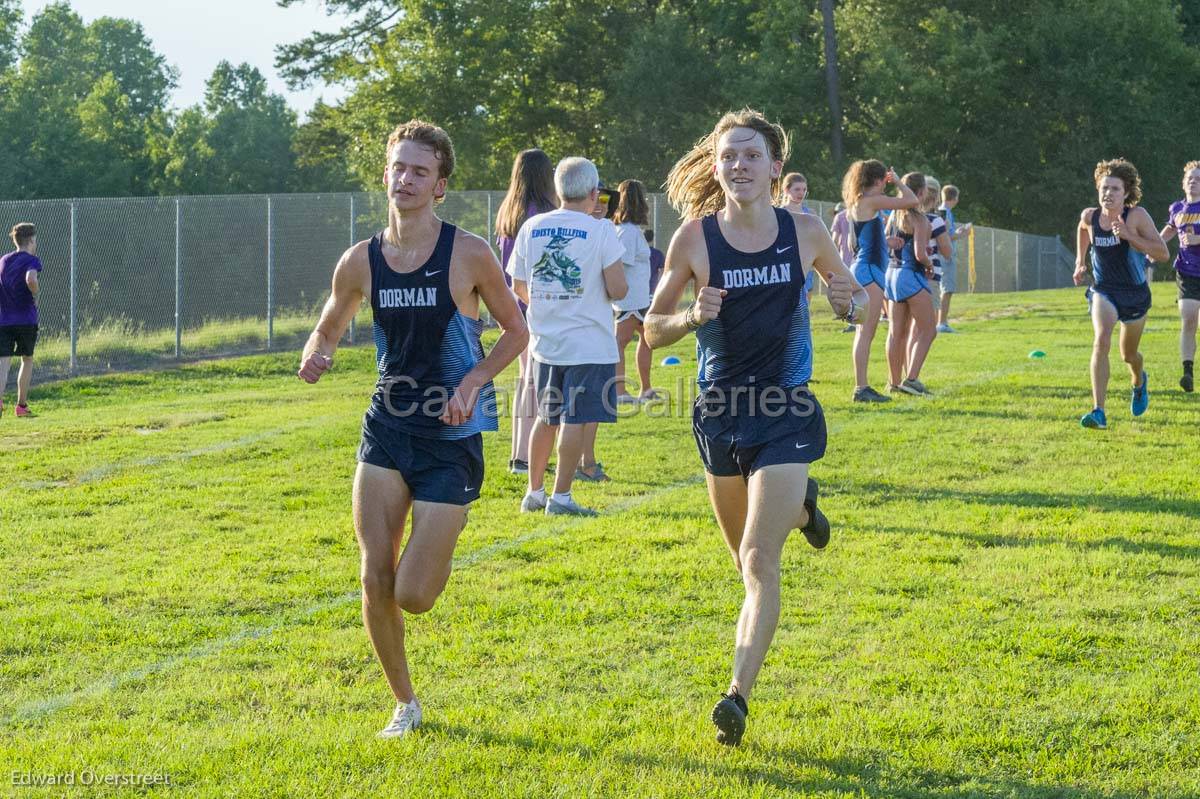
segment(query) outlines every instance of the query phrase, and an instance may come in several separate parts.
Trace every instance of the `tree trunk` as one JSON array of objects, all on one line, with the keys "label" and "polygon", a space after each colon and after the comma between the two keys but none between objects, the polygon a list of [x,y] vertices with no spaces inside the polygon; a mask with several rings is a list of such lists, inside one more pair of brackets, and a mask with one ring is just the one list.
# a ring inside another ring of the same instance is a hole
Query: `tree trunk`
[{"label": "tree trunk", "polygon": [[840,105],[837,60],[837,46],[834,19],[833,0],[822,0],[821,4],[824,26],[824,45],[828,101],[830,110],[832,127],[831,140],[833,161],[839,166],[843,163],[842,116]]}]

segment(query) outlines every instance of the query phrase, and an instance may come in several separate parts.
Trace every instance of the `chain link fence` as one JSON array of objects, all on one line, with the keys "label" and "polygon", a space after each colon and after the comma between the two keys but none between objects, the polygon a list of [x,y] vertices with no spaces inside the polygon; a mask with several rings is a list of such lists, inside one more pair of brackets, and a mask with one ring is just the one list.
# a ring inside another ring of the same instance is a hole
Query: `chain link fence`
[{"label": "chain link fence", "polygon": [[[205,196],[0,202],[0,231],[20,222],[33,222],[38,228],[38,254],[44,265],[39,299],[40,331],[35,375],[41,380],[102,371],[144,368],[176,361],[299,347],[311,330],[328,292],[334,264],[349,244],[372,235],[386,225],[387,201],[383,193]],[[959,282],[964,291],[1003,292],[1070,286],[1074,259],[1056,238],[976,227],[973,244],[958,242]],[[493,241],[493,224],[503,191],[450,192],[438,215]],[[662,194],[650,195],[655,245],[664,250],[681,221]],[[359,327],[370,322],[366,307],[349,330],[346,344],[371,340]],[[813,200],[809,206],[830,225],[834,204]]]}]

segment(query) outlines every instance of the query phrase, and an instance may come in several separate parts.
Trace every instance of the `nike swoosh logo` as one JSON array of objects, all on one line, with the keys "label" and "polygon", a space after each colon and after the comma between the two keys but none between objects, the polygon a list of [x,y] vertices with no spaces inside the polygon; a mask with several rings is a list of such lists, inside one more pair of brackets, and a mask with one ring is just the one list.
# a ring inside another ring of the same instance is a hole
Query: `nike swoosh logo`
[{"label": "nike swoosh logo", "polygon": [[427,272],[427,276],[432,276],[440,273],[443,270],[435,270],[437,271]]},{"label": "nike swoosh logo", "polygon": [[473,490],[470,486],[464,488],[464,492],[469,492]]},{"label": "nike swoosh logo", "polygon": [[793,245],[789,245],[789,246],[782,248],[777,248],[777,251],[776,249],[777,254],[781,254],[791,249]]},{"label": "nike swoosh logo", "polygon": [[800,444],[798,443],[795,445],[797,449],[801,449],[805,448],[810,445],[808,444]]}]

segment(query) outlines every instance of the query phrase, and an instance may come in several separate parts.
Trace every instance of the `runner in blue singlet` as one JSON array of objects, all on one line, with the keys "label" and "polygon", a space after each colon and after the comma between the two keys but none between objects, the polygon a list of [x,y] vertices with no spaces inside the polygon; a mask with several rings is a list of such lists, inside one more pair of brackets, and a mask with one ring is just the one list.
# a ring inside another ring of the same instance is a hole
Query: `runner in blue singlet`
[{"label": "runner in blue singlet", "polygon": [[[358,242],[343,254],[334,272],[332,293],[304,350],[298,377],[313,384],[329,369],[338,343],[365,296],[372,306],[380,379],[363,424],[353,491],[354,521],[360,549],[363,616],[371,641],[398,705],[381,737],[400,737],[420,726],[422,712],[412,687],[404,644],[404,612],[419,614],[429,611],[447,584],[454,548],[466,521],[468,504],[479,496],[483,475],[482,431],[497,429],[491,380],[523,351],[529,338],[522,315],[487,242],[439,219],[434,212],[454,168],[454,148],[444,129],[416,119],[398,127],[389,138],[384,183],[389,195],[389,227],[369,240]],[[483,301],[503,332],[486,358],[480,344],[479,302]],[[411,531],[406,542],[402,538],[411,511]]]},{"label": "runner in blue singlet", "polygon": [[1149,214],[1137,205],[1141,198],[1140,178],[1134,165],[1122,158],[1098,163],[1094,175],[1100,206],[1083,209],[1077,231],[1077,257],[1074,278],[1076,285],[1082,285],[1088,270],[1087,254],[1090,248],[1094,284],[1086,291],[1094,329],[1094,342],[1091,363],[1091,379],[1094,409],[1080,419],[1084,428],[1103,429],[1107,427],[1105,400],[1109,376],[1109,354],[1113,329],[1120,322],[1120,347],[1122,358],[1130,369],[1132,389],[1131,413],[1138,417],[1146,411],[1150,399],[1143,358],[1138,349],[1151,302],[1151,295],[1144,268],[1147,254],[1157,260],[1164,260],[1170,255]]},{"label": "runner in blue singlet", "polygon": [[[849,273],[819,217],[792,214],[771,206],[788,149],[785,133],[756,112],[747,110],[724,116],[713,131],[675,165],[668,178],[668,198],[685,219],[670,243],[665,271],[645,322],[648,343],[657,349],[696,330],[701,394],[693,410],[693,433],[705,468],[711,503],[746,592],[737,629],[732,680],[711,715],[720,743],[737,745],[745,729],[749,697],[775,631],[780,611],[780,558],[790,530],[799,528],[813,547],[823,548],[829,540],[829,524],[817,506],[817,483],[809,477],[810,465],[825,452],[826,432],[822,408],[808,388],[813,366],[805,275],[814,270],[826,282],[833,311],[851,319],[868,298]],[[693,281],[699,288],[695,302],[684,312],[676,312],[685,287]]]}]

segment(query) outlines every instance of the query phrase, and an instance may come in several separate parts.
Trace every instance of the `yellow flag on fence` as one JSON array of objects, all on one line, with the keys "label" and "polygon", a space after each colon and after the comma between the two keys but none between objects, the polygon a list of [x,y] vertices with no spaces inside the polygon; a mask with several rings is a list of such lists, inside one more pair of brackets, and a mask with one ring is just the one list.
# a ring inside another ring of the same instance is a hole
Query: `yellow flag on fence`
[{"label": "yellow flag on fence", "polygon": [[969,231],[968,240],[969,266],[969,278],[968,283],[970,292],[974,292],[976,280],[976,263],[975,240],[975,231],[973,225]]}]

